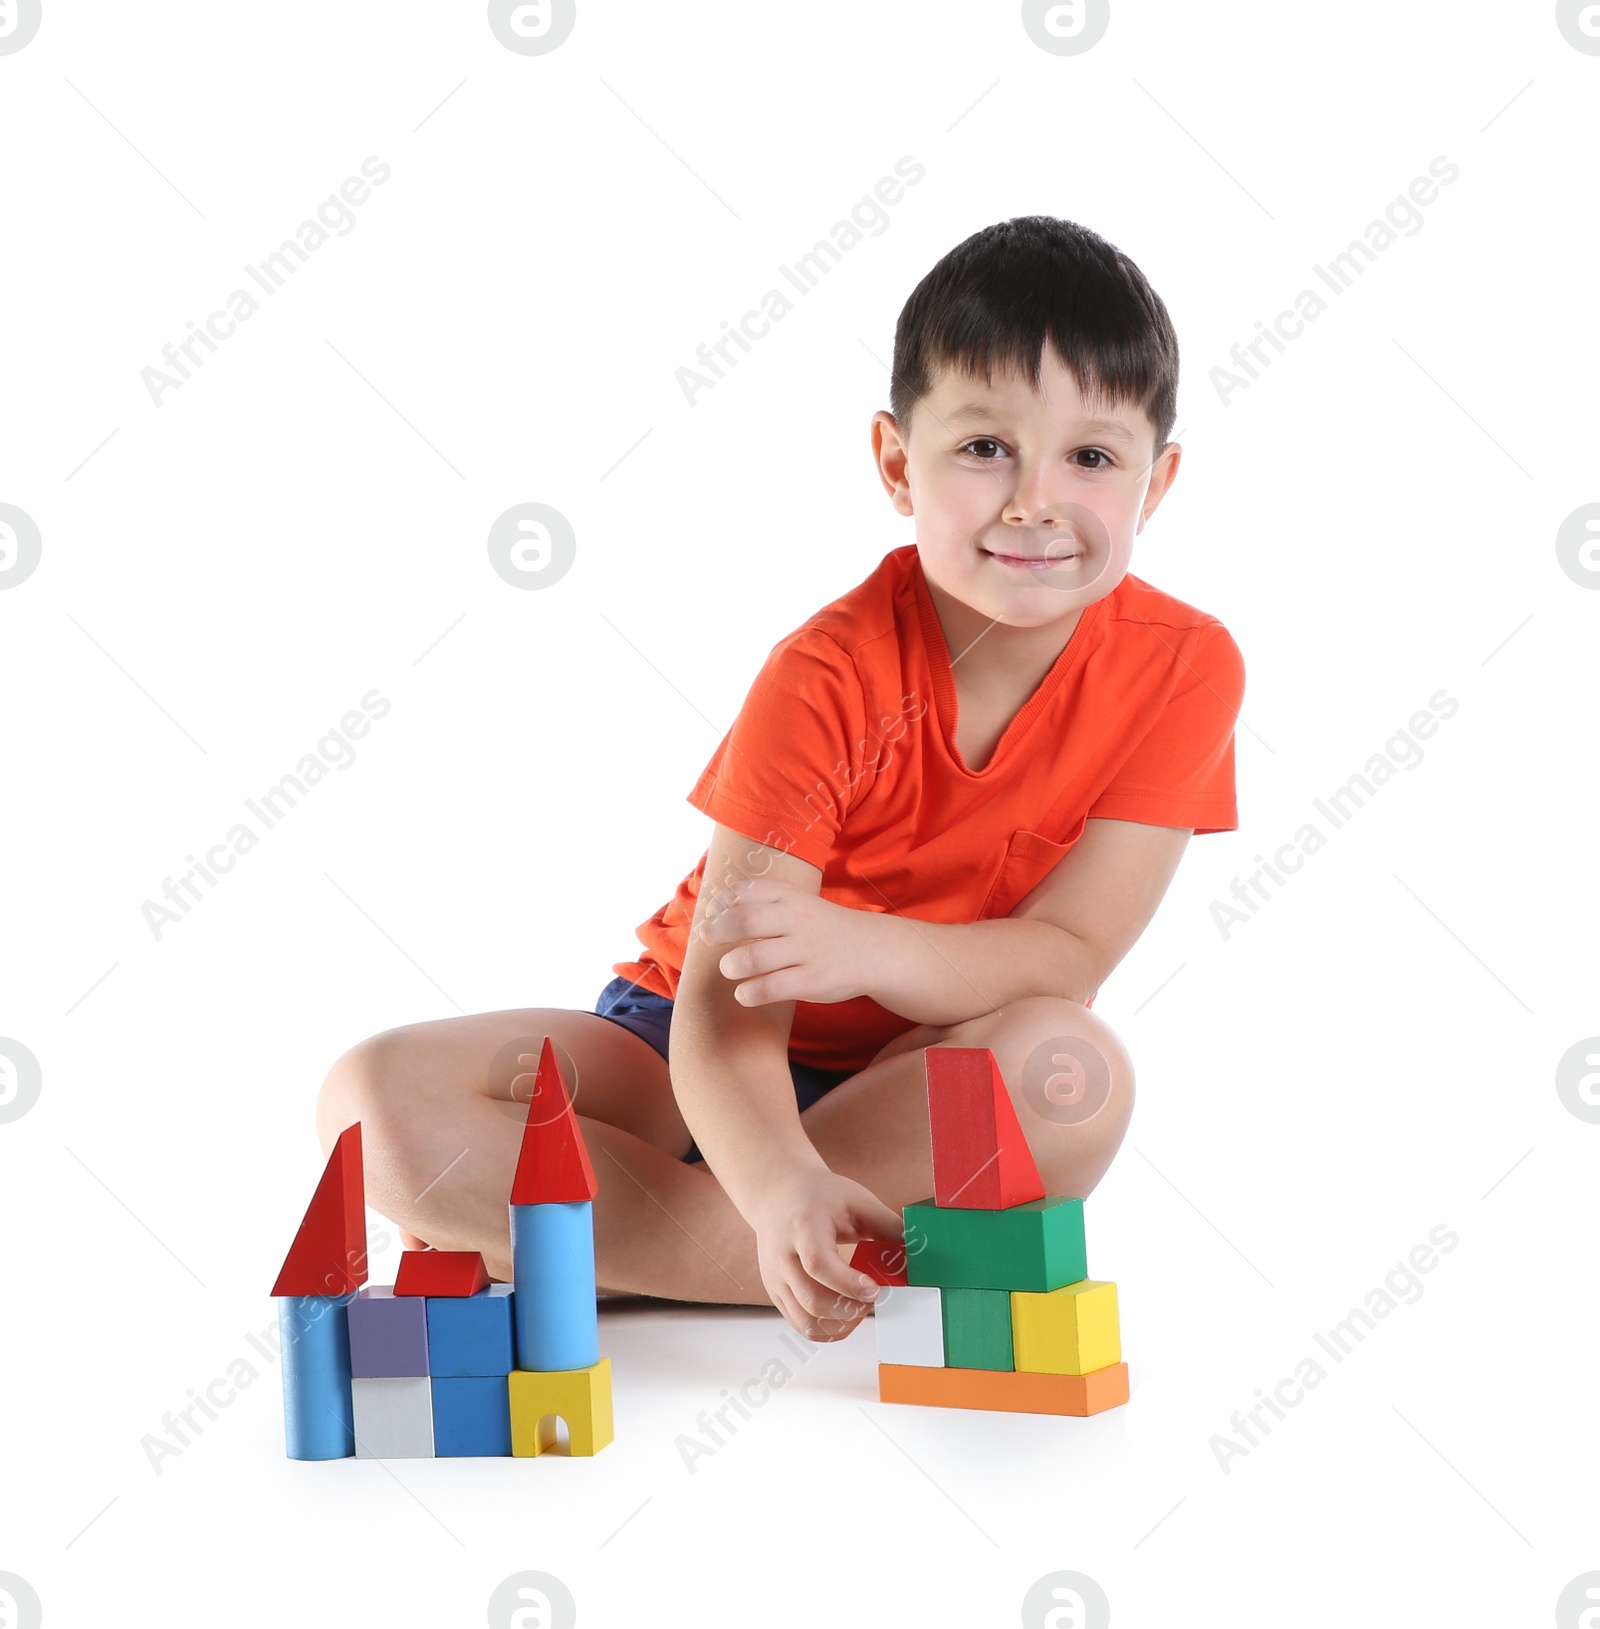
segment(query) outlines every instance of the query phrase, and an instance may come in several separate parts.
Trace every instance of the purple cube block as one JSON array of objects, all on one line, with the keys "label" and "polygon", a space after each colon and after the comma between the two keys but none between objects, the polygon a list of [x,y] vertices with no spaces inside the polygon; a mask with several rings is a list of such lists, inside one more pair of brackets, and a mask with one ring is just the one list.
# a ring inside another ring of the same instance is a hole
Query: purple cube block
[{"label": "purple cube block", "polygon": [[365,1287],[358,1291],[348,1305],[352,1377],[366,1378],[423,1377],[429,1376],[427,1325],[425,1303],[422,1297],[395,1297],[392,1286]]}]

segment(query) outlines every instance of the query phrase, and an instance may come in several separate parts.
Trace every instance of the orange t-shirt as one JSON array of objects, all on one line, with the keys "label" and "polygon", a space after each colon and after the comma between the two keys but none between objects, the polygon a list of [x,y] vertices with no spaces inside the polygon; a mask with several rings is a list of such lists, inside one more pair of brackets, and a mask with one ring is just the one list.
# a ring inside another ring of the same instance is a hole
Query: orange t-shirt
[{"label": "orange t-shirt", "polygon": [[[1199,834],[1236,828],[1233,731],[1244,688],[1243,657],[1220,621],[1128,573],[1111,593],[1086,607],[1058,659],[1010,723],[986,767],[970,771],[952,743],[958,703],[948,651],[914,543],[890,551],[870,575],[773,646],[731,728],[688,795],[688,801],[723,826],[820,867],[822,897],[849,907],[953,924],[1007,916],[1075,843],[1090,816],[1188,828]],[[855,1072],[915,1023],[863,996],[839,1003],[795,1003],[789,1056],[817,1067]],[[666,904],[636,930],[645,954],[612,970],[663,996],[675,996],[706,861],[706,853]]]}]

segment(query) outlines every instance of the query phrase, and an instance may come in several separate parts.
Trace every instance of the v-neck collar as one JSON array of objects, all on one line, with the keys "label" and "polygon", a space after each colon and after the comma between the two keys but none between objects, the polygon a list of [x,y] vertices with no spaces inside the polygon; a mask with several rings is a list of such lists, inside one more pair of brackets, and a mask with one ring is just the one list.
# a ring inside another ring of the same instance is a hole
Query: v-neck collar
[{"label": "v-neck collar", "polygon": [[1111,595],[1104,596],[1085,607],[1069,639],[1041,682],[1011,720],[982,770],[973,770],[965,763],[955,743],[955,728],[960,704],[954,684],[953,668],[944,632],[926,582],[920,558],[912,544],[911,573],[942,737],[952,765],[972,781],[989,777],[1042,712],[1091,641],[1107,609]]}]

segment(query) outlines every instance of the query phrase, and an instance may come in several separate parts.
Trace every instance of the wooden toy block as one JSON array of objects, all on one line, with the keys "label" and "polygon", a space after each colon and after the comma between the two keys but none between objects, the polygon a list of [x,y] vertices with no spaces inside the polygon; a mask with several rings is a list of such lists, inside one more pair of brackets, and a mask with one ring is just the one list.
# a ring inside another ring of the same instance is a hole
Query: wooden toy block
[{"label": "wooden toy block", "polygon": [[516,1365],[519,1369],[565,1371],[591,1367],[599,1358],[591,1200],[563,1203],[511,1204]]},{"label": "wooden toy block", "polygon": [[432,1383],[428,1377],[367,1377],[352,1380],[354,1419],[355,1457],[382,1459],[435,1457],[432,1410]]},{"label": "wooden toy block", "polygon": [[403,1251],[393,1291],[396,1297],[470,1297],[487,1287],[490,1279],[481,1254],[476,1251],[445,1251],[429,1249]]},{"label": "wooden toy block", "polygon": [[1045,1197],[1045,1188],[1017,1117],[1011,1097],[992,1052],[987,1047],[954,1047],[934,1045],[924,1051],[935,1188],[934,1203],[942,1207],[1002,1209]]},{"label": "wooden toy block", "polygon": [[863,1240],[858,1243],[851,1257],[851,1266],[883,1286],[907,1285],[905,1244],[900,1241]]},{"label": "wooden toy block", "polygon": [[1115,1283],[1087,1279],[1046,1293],[1010,1292],[1010,1312],[1015,1365],[1017,1370],[1081,1375],[1117,1364],[1122,1359]]},{"label": "wooden toy block", "polygon": [[554,1446],[557,1439],[554,1415],[566,1422],[571,1456],[591,1456],[613,1440],[613,1428],[610,1356],[589,1366],[569,1371],[512,1371],[508,1378],[513,1457],[533,1457]]},{"label": "wooden toy block", "polygon": [[351,1361],[348,1328],[348,1297],[288,1296],[278,1299],[286,1456],[298,1460],[323,1460],[347,1457],[354,1453]]},{"label": "wooden toy block", "polygon": [[889,1364],[941,1367],[945,1362],[942,1292],[938,1286],[890,1286],[874,1301],[873,1308],[877,1354],[880,1362]]},{"label": "wooden toy block", "polygon": [[429,1373],[428,1328],[425,1302],[412,1298],[397,1298],[392,1286],[363,1287],[349,1303],[348,1317],[352,1376],[363,1378],[394,1377],[426,1377]]},{"label": "wooden toy block", "polygon": [[432,1380],[432,1413],[436,1457],[510,1457],[512,1446],[507,1375],[503,1373],[498,1376],[453,1377],[436,1375]]},{"label": "wooden toy block", "polygon": [[1086,1416],[1126,1403],[1129,1395],[1127,1364],[1122,1362],[1082,1375],[885,1365],[879,1367],[881,1401],[945,1407]]},{"label": "wooden toy block", "polygon": [[948,1367],[976,1370],[1011,1370],[1014,1366],[1013,1360],[1010,1293],[1002,1290],[944,1288],[941,1293],[944,1334],[945,1363]]},{"label": "wooden toy block", "polygon": [[939,1207],[930,1199],[904,1208],[908,1276],[911,1284],[936,1284],[949,1288],[994,1289],[1046,1292],[1087,1278],[1081,1198],[1047,1197],[999,1210]]},{"label": "wooden toy block", "polygon": [[425,1301],[427,1341],[431,1374],[437,1378],[505,1377],[514,1364],[513,1327],[513,1286],[506,1284],[492,1284],[472,1297],[429,1298]]},{"label": "wooden toy block", "polygon": [[368,1272],[361,1134],[359,1122],[340,1133],[272,1291],[272,1296],[327,1297],[351,1294],[367,1281]]},{"label": "wooden toy block", "polygon": [[597,1184],[550,1038],[544,1038],[510,1199],[512,1205],[529,1205],[591,1201],[597,1193]]}]

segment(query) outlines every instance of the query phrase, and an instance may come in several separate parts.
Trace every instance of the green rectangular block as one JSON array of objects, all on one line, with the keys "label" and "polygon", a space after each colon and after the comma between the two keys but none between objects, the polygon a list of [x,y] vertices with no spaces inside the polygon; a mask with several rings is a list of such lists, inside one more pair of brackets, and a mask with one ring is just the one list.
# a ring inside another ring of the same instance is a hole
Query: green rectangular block
[{"label": "green rectangular block", "polygon": [[941,1294],[946,1367],[1013,1371],[1014,1363],[1009,1291],[982,1289],[944,1289]]},{"label": "green rectangular block", "polygon": [[1086,1279],[1087,1272],[1081,1198],[1047,1197],[999,1210],[938,1207],[931,1199],[903,1207],[909,1283],[956,1288],[1044,1292]]}]

